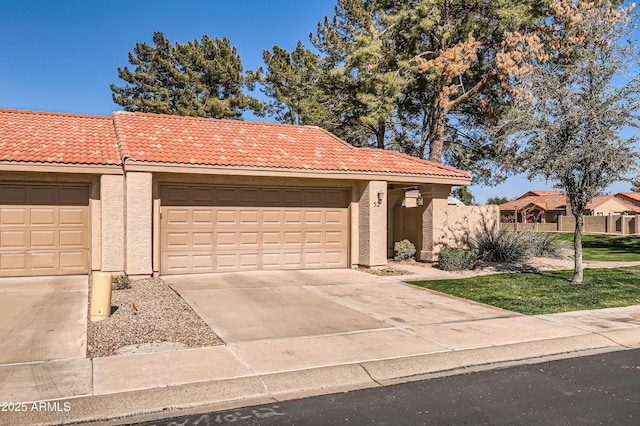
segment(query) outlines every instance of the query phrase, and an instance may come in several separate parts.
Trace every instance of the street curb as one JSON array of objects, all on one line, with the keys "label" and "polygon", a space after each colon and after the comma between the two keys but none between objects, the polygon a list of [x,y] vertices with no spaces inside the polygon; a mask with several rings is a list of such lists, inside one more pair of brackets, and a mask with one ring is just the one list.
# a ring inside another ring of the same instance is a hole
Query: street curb
[{"label": "street curb", "polygon": [[184,415],[186,411],[211,411],[263,404],[305,397],[394,384],[418,380],[429,377],[454,375],[472,371],[504,367],[509,365],[544,362],[550,359],[569,358],[590,354],[630,349],[615,343],[612,339],[596,334],[588,334],[576,336],[518,343],[508,345],[408,356],[251,376],[217,380],[95,396],[86,396],[56,400],[60,409],[68,401],[70,409],[66,411],[28,411],[17,413],[0,413],[0,424],[29,425],[81,424],[85,423],[114,425],[154,418]]}]

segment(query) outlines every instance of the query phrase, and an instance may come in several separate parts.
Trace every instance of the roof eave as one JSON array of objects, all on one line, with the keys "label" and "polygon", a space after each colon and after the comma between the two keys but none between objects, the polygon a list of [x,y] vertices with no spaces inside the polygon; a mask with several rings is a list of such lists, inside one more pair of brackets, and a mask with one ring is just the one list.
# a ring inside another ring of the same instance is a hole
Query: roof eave
[{"label": "roof eave", "polygon": [[117,164],[102,165],[96,164],[74,164],[56,163],[32,162],[0,161],[0,171],[33,172],[73,173],[92,174],[107,174],[114,175],[123,174],[123,169],[121,165]]},{"label": "roof eave", "polygon": [[375,172],[328,170],[255,167],[237,167],[202,165],[195,164],[191,165],[172,163],[142,162],[126,159],[124,168],[125,172],[141,171],[161,173],[172,173],[222,175],[266,176],[300,178],[341,179],[364,180],[379,180],[399,182],[424,183],[459,185],[468,185],[472,182],[470,177],[462,176],[447,176]]}]

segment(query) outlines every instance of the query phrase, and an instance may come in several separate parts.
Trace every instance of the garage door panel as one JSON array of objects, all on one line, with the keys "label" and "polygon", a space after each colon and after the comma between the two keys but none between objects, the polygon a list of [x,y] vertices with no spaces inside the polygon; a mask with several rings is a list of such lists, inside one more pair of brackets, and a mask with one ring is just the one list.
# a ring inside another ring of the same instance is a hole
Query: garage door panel
[{"label": "garage door panel", "polygon": [[9,273],[16,272],[23,272],[27,271],[29,262],[28,261],[29,255],[25,252],[20,252],[16,253],[0,253],[0,271],[7,273],[3,276],[8,276]]},{"label": "garage door panel", "polygon": [[23,225],[28,223],[28,212],[27,208],[0,208],[0,226]]},{"label": "garage door panel", "polygon": [[31,230],[30,233],[30,247],[35,248],[47,248],[51,249],[58,245],[56,236],[57,232],[56,230]]},{"label": "garage door panel", "polygon": [[205,253],[203,254],[197,254],[192,256],[192,266],[191,264],[193,270],[202,270],[207,271],[211,270],[214,266],[214,260],[213,256],[209,253]]},{"label": "garage door panel", "polygon": [[56,226],[58,222],[57,221],[56,209],[52,208],[33,208],[30,212],[30,218],[29,225],[34,226]]},{"label": "garage door panel", "polygon": [[[199,209],[194,209],[192,213],[191,223],[195,225],[212,225],[214,222],[214,215],[212,211],[208,209],[207,210]],[[185,220],[189,220],[186,217]]]},{"label": "garage door panel", "polygon": [[346,250],[340,250],[338,251],[326,251],[325,254],[325,260],[324,260],[326,265],[332,267],[338,267],[342,264],[345,253]]},{"label": "garage door panel", "polygon": [[7,249],[16,250],[21,249],[26,250],[28,246],[27,230],[18,230],[12,231],[8,230],[0,231],[0,249]]},{"label": "garage door panel", "polygon": [[230,210],[218,210],[216,216],[216,225],[232,225],[236,224],[237,218],[236,220],[237,212],[238,211],[229,209]]},{"label": "garage door panel", "polygon": [[168,225],[186,225],[190,224],[189,215],[189,211],[186,209],[171,208],[166,210],[163,215],[164,222]]},{"label": "garage door panel", "polygon": [[83,230],[75,230],[61,229],[58,233],[58,245],[62,248],[70,248],[74,247],[79,248],[86,246],[88,243],[88,233]]},{"label": "garage door panel", "polygon": [[[22,276],[75,274],[88,273],[90,269],[89,256],[90,237],[89,216],[89,185],[0,184],[0,276]],[[24,205],[9,204],[20,202]]]},{"label": "garage door panel", "polygon": [[284,213],[284,225],[300,225],[302,222],[302,212],[298,210],[285,210]]},{"label": "garage door panel", "polygon": [[58,224],[61,226],[82,226],[83,224],[88,222],[88,210],[84,208],[58,208]]},{"label": "garage door panel", "polygon": [[75,269],[82,268],[86,261],[85,256],[86,258],[87,253],[83,251],[71,251],[67,252],[59,252],[59,268],[65,270]]},{"label": "garage door panel", "polygon": [[214,247],[213,240],[214,242],[214,237],[212,232],[192,232],[192,246],[198,250],[207,249],[211,249]]},{"label": "garage door panel", "polygon": [[[196,192],[189,190],[171,192],[161,187],[161,218],[161,274],[178,273],[215,272],[264,269],[292,269],[334,267],[346,267],[348,252],[348,190],[332,190],[329,198],[324,189],[272,188],[213,188]],[[189,199],[170,200],[165,194],[191,194]],[[177,245],[175,238],[177,234],[186,235]],[[168,206],[164,203],[181,203],[182,207]],[[180,220],[176,220],[176,210],[182,211]],[[210,199],[206,200],[205,194],[210,194]]]}]

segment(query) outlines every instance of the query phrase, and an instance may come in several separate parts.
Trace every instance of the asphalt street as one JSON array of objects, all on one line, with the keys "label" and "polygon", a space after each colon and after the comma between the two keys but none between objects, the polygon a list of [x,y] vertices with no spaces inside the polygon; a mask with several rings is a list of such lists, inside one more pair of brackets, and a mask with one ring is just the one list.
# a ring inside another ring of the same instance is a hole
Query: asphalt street
[{"label": "asphalt street", "polygon": [[574,425],[587,424],[640,425],[640,350],[628,350],[590,356],[472,373],[389,386],[236,409],[133,424],[148,426],[177,426],[231,424],[236,425],[506,425]]}]

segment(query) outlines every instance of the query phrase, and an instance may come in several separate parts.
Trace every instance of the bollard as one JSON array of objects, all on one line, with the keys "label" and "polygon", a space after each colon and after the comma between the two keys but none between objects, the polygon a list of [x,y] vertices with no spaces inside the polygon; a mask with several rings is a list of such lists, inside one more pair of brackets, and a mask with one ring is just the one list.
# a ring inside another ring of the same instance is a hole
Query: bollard
[{"label": "bollard", "polygon": [[111,297],[113,276],[111,273],[99,272],[94,272],[93,274],[90,310],[90,322],[97,322],[105,319],[109,317],[111,313]]}]

